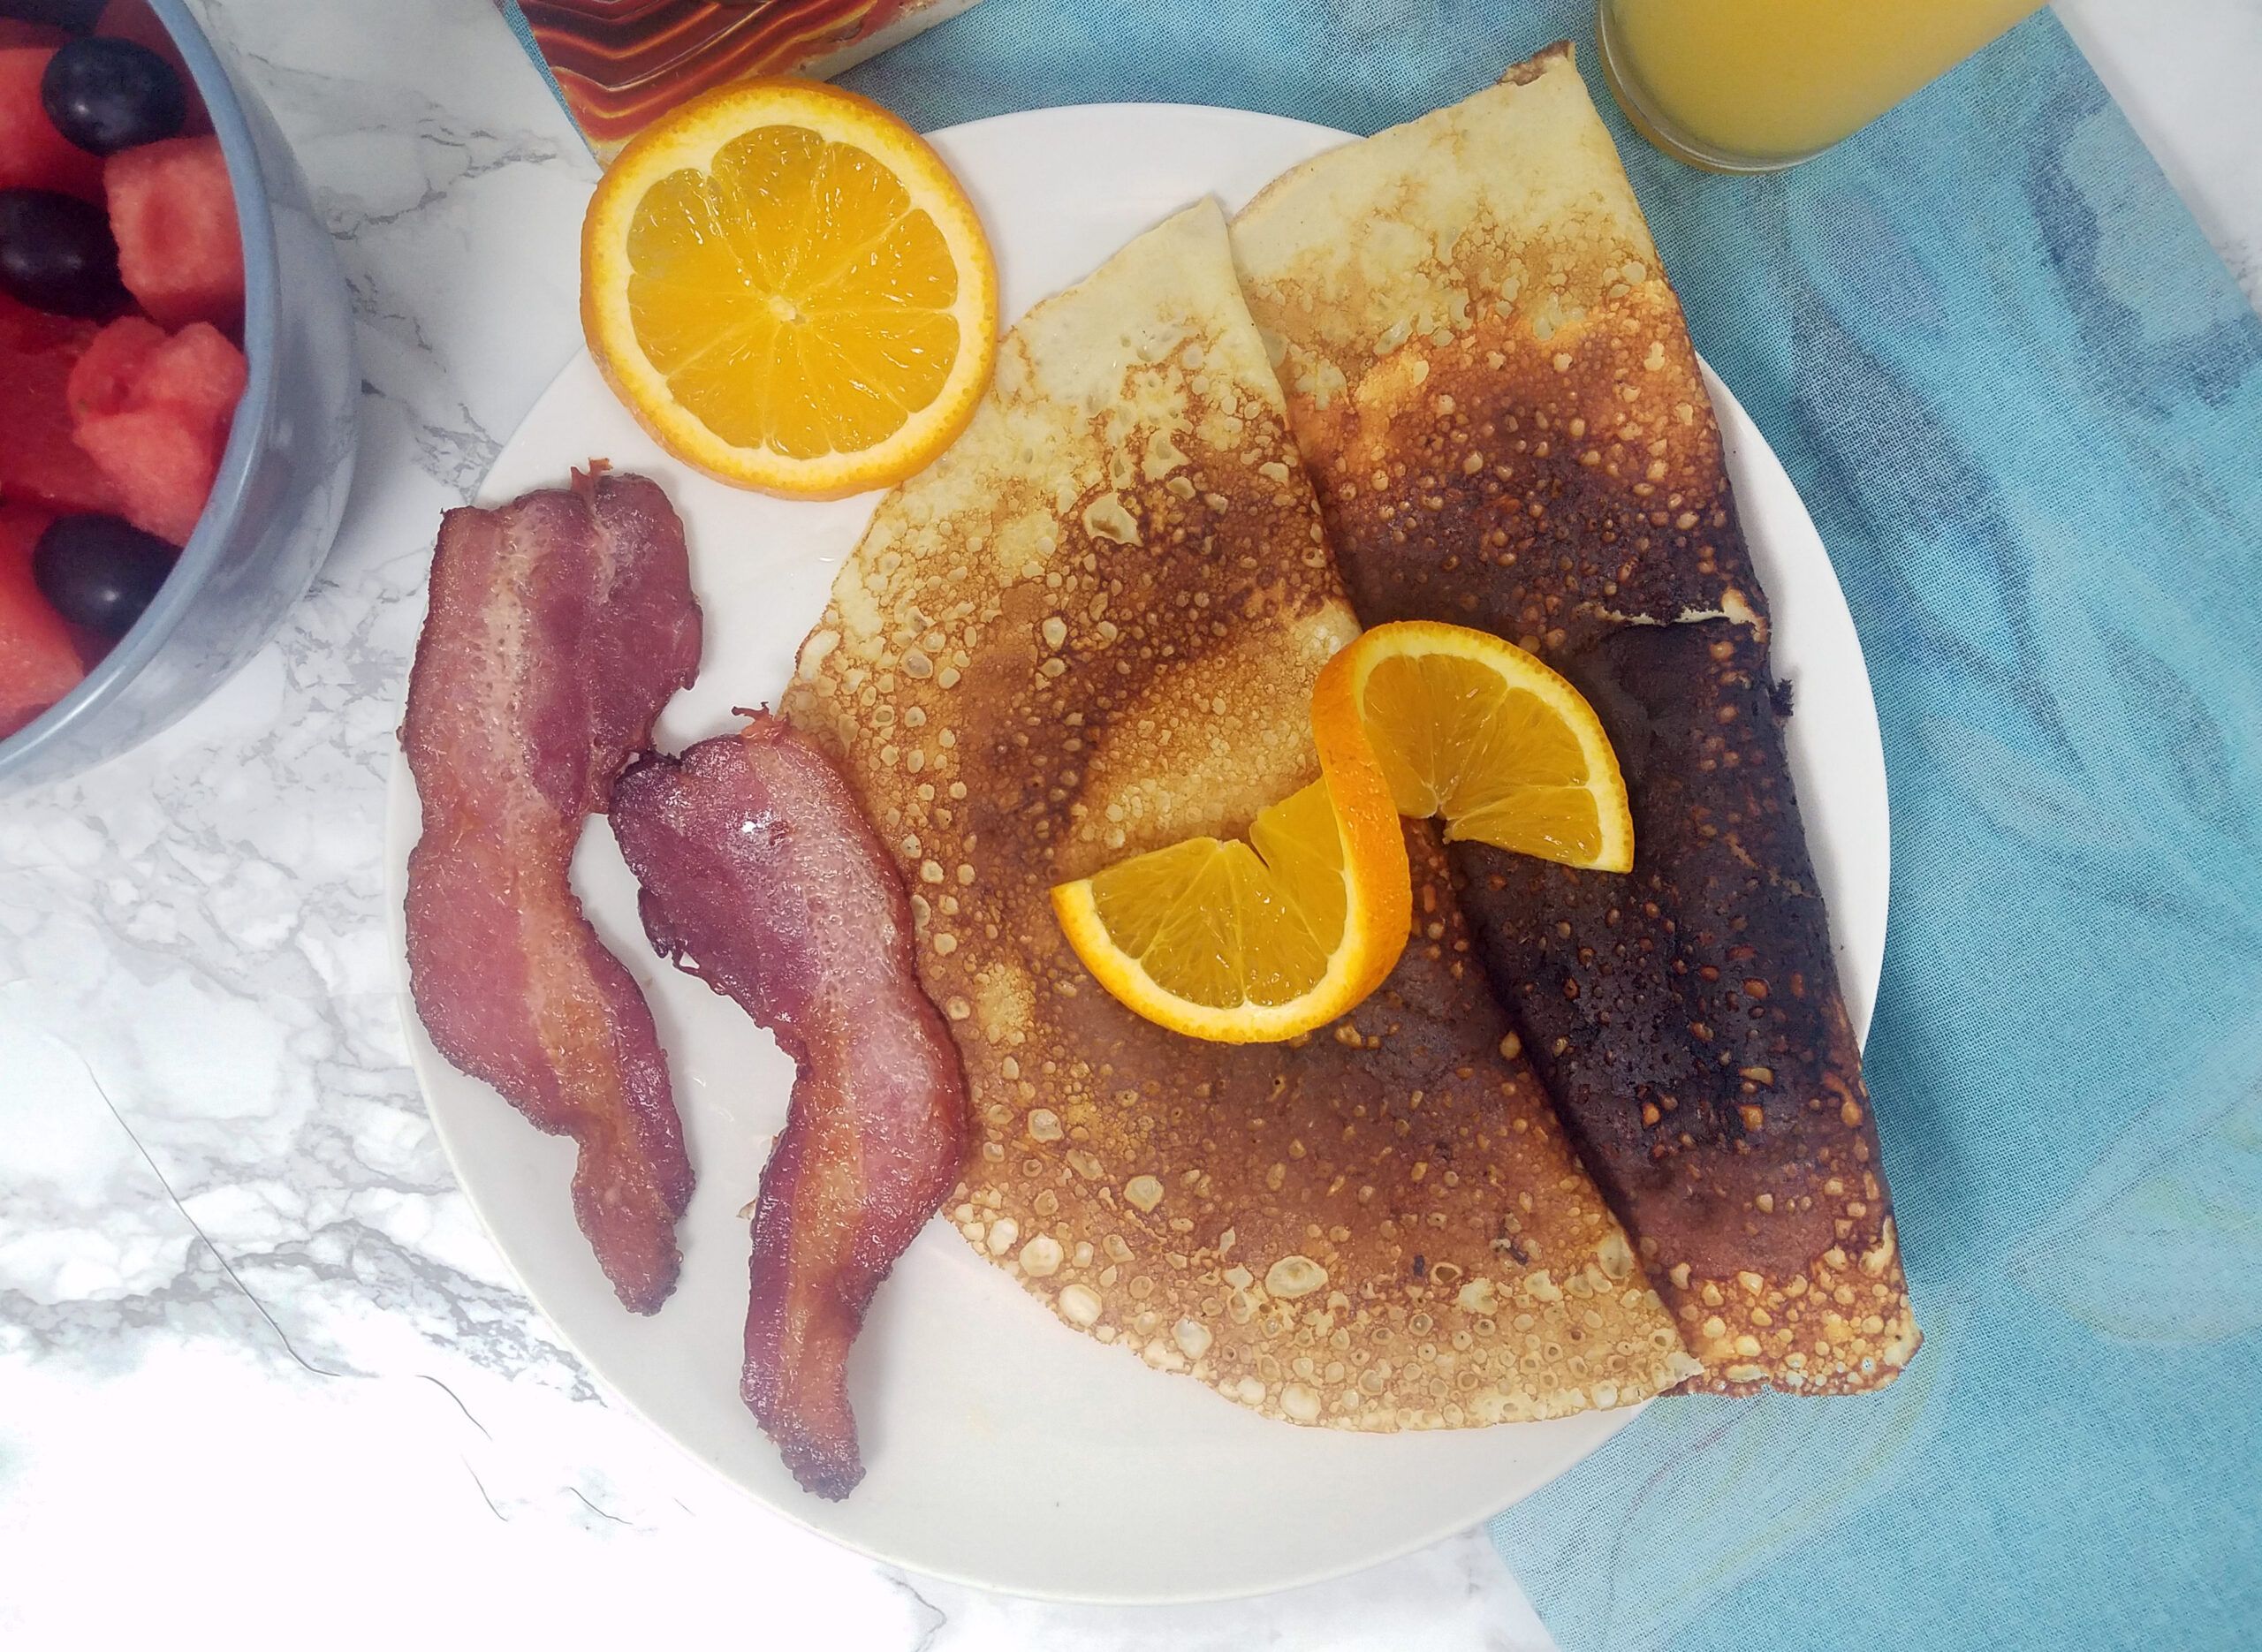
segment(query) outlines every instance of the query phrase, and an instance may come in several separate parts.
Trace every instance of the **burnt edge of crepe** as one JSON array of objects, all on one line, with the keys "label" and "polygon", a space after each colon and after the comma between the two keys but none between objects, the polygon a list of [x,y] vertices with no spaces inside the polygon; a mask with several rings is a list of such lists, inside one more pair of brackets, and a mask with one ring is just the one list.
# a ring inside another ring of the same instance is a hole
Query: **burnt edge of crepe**
[{"label": "burnt edge of crepe", "polygon": [[[1585,1160],[1649,1263],[1713,1391],[1855,1391],[1887,1383],[1917,1347],[1874,1129],[1791,788],[1766,647],[1768,619],[1729,494],[1716,422],[1677,302],[1565,42],[1509,71],[1499,87],[1368,142],[1437,142],[1460,163],[1454,122],[1486,99],[1490,118],[1515,120],[1520,100],[1545,98],[1547,128],[1520,136],[1537,160],[1589,174],[1583,216],[1523,225],[1524,240],[1487,246],[1502,228],[1479,213],[1401,278],[1403,292],[1428,301],[1458,285],[1466,312],[1405,318],[1362,358],[1326,335],[1318,297],[1242,262],[1253,313],[1275,336],[1297,435],[1361,621],[1433,618],[1488,629],[1550,660],[1595,701],[1628,763],[1637,815],[1637,864],[1629,882],[1458,845],[1455,868],[1497,982]],[[1353,145],[1307,163],[1266,190],[1239,221],[1271,208],[1294,229],[1297,181],[1373,160]],[[1620,679],[1667,640],[1688,671],[1679,688],[1642,696]],[[1296,246],[1295,273],[1342,274],[1370,220],[1348,235]],[[1467,270],[1487,261],[1519,275],[1492,303]],[[1371,257],[1344,284],[1371,314],[1378,290]],[[1418,198],[1419,178],[1397,178],[1393,204]],[[1613,970],[1639,956],[1656,958],[1654,972]],[[1653,931],[1630,938],[1629,911]]]}]

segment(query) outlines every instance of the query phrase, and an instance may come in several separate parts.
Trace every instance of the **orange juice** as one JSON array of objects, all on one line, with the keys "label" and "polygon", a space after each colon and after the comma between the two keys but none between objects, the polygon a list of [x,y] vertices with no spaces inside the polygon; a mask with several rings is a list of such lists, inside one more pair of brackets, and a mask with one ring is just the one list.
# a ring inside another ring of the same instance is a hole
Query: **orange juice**
[{"label": "orange juice", "polygon": [[1768,171],[1808,157],[1859,128],[2039,7],[2040,0],[1598,0],[1598,38],[1605,72],[1629,117],[1658,146],[1681,159],[1726,171]]}]

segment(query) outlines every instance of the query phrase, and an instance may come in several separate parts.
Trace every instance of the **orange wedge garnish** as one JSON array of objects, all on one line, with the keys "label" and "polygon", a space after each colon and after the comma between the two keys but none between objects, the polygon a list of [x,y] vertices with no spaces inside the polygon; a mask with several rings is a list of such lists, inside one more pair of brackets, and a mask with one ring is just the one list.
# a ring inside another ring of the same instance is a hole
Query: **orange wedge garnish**
[{"label": "orange wedge garnish", "polygon": [[1412,915],[1409,866],[1397,807],[1351,696],[1341,655],[1323,671],[1314,693],[1313,726],[1323,778],[1256,815],[1246,841],[1196,837],[1140,856],[1051,891],[1056,913],[1078,958],[1109,992],[1150,1021],[1196,1037],[1227,1042],[1275,1042],[1320,1027],[1357,1005],[1389,975],[1406,943]]},{"label": "orange wedge garnish", "polygon": [[1635,845],[1629,801],[1617,759],[1598,717],[1574,686],[1529,653],[1489,633],[1435,622],[1399,622],[1370,629],[1335,658],[1329,670],[1340,669],[1400,813],[1421,818],[1443,815],[1447,839],[1480,841],[1579,868],[1621,873],[1631,869]]}]

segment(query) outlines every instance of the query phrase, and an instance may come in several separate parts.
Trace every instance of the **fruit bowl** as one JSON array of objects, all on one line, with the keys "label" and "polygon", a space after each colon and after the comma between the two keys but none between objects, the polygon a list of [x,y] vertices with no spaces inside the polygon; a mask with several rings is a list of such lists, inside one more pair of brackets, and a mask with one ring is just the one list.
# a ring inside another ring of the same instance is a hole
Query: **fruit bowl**
[{"label": "fruit bowl", "polygon": [[327,231],[312,209],[308,187],[286,143],[257,97],[233,79],[183,0],[147,0],[175,46],[209,113],[232,186],[243,249],[246,383],[206,504],[171,572],[138,620],[65,697],[0,743],[0,796],[65,777],[130,749],[195,707],[257,650],[310,583],[335,534],[352,476],[360,383],[346,292]]}]

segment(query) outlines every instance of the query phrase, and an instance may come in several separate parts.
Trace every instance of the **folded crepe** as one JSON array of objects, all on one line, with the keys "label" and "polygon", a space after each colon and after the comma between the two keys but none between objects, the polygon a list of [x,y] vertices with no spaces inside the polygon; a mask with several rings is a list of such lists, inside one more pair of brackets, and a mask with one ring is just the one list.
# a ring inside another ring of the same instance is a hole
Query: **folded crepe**
[{"label": "folded crepe", "polygon": [[1135,241],[1082,284],[1036,308],[1001,344],[996,383],[966,435],[933,466],[886,497],[802,650],[786,713],[837,755],[914,889],[920,974],[960,1047],[975,1118],[976,1148],[945,1216],[1070,1326],[1279,1420],[1367,1429],[1476,1425],[1635,1402],[1696,1369],[1622,1231],[1575,1161],[1508,1024],[1483,986],[1434,832],[1410,827],[1418,932],[1386,986],[1336,1027],[1289,1045],[1227,1046],[1168,1033],[1118,1004],[1082,968],[1056,926],[1049,887],[1196,834],[1241,835],[1258,810],[1316,778],[1308,700],[1321,663],[1355,633],[1262,345],[1234,283],[1222,215],[1206,201]]},{"label": "folded crepe", "polygon": [[1472,844],[1450,852],[1488,971],[1583,1159],[1630,1233],[1714,1389],[1846,1392],[1890,1382],[1918,1345],[1858,1052],[1840,992],[1780,734],[1791,704],[1769,670],[1767,603],[1750,565],[1693,346],[1630,187],[1565,45],[1554,46],[1464,102],[1317,158],[1272,184],[1233,225],[1236,266],[1287,391],[1290,417],[1360,620],[1435,619],[1482,627],[1541,655],[1579,686],[1604,719],[1629,782],[1637,840],[1631,875],[1577,872]]}]

